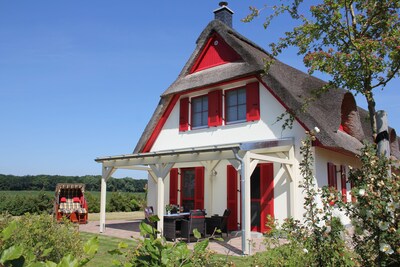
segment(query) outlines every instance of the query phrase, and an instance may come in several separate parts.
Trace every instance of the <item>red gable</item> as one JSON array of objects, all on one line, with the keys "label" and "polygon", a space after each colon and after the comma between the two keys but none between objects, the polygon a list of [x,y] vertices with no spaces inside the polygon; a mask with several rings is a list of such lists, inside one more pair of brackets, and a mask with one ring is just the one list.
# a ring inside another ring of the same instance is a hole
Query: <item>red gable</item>
[{"label": "red gable", "polygon": [[203,50],[198,57],[189,73],[193,73],[202,70],[220,65],[227,63],[237,61],[242,59],[218,34],[213,34],[209,39],[206,44]]}]

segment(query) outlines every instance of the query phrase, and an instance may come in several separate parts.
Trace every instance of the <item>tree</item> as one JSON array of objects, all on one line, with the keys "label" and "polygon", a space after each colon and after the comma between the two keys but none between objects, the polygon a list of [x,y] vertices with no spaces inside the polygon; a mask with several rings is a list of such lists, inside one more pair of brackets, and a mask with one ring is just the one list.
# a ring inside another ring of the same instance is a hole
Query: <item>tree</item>
[{"label": "tree", "polygon": [[298,55],[304,55],[303,60],[311,75],[315,71],[320,71],[331,76],[330,86],[344,88],[364,95],[367,102],[372,131],[375,136],[377,132],[375,102],[373,90],[384,88],[389,81],[400,75],[400,26],[399,15],[400,1],[396,0],[321,0],[319,4],[309,7],[309,14],[305,15],[300,12],[308,1],[298,0],[289,0],[289,5],[283,4],[271,6],[265,6],[261,9],[250,7],[251,13],[242,21],[249,22],[264,10],[273,12],[267,16],[263,27],[267,28],[275,17],[286,13],[301,24],[289,31],[276,43],[270,44],[274,57],[290,46],[298,47]]}]

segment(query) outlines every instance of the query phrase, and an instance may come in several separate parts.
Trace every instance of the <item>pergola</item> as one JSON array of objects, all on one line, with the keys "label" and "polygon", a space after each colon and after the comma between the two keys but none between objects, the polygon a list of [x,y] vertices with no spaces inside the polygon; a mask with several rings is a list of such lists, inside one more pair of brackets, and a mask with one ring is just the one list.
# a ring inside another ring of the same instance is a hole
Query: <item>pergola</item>
[{"label": "pergola", "polygon": [[265,162],[281,163],[281,168],[278,173],[281,175],[286,172],[290,180],[290,212],[292,217],[294,213],[295,187],[297,184],[294,173],[293,166],[295,162],[294,149],[294,142],[292,138],[268,140],[260,141],[192,148],[171,150],[103,157],[98,157],[95,161],[102,164],[101,196],[100,211],[100,233],[105,232],[106,190],[106,182],[117,169],[146,170],[154,180],[157,185],[157,214],[160,219],[157,226],[161,234],[163,233],[164,199],[164,179],[175,164],[184,163],[200,162],[211,176],[216,166],[223,160],[228,160],[240,174],[241,191],[242,247],[243,254],[249,254],[250,248],[249,244],[251,239],[251,196],[250,192],[251,184],[250,182],[251,176],[258,163]]}]

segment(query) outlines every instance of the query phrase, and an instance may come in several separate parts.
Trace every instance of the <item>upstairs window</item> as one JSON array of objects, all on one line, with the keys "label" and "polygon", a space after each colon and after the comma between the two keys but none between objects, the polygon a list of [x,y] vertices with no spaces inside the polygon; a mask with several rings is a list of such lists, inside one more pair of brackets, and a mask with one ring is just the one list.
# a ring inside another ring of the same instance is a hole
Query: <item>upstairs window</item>
[{"label": "upstairs window", "polygon": [[246,121],[246,90],[245,88],[241,88],[239,89],[235,89],[226,91],[226,123],[228,123]]},{"label": "upstairs window", "polygon": [[191,99],[191,115],[192,113],[191,124],[192,128],[207,127],[208,125],[208,96],[206,95],[204,96],[196,97]]}]

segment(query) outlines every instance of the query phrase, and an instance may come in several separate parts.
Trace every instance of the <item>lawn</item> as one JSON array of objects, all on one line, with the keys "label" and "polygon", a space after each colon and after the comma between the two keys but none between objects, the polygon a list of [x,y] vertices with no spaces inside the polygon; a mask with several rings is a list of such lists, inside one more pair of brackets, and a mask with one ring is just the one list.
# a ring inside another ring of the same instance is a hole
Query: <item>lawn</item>
[{"label": "lawn", "polygon": [[[110,255],[107,251],[113,250],[117,248],[119,243],[123,242],[131,246],[131,245],[135,244],[135,240],[123,239],[90,233],[80,232],[80,235],[83,242],[85,242],[89,239],[94,236],[98,236],[99,242],[99,248],[98,252],[94,258],[85,266],[90,267],[103,267],[112,266],[113,259],[124,260],[123,256],[115,255]],[[233,262],[235,266],[239,267],[242,266],[249,266],[249,257],[233,256],[219,255],[217,254],[213,257],[226,260],[229,262]]]},{"label": "lawn", "polygon": [[80,232],[80,235],[83,242],[85,242],[92,237],[97,236],[99,241],[99,248],[97,253],[95,257],[85,266],[90,267],[101,267],[112,266],[113,259],[123,260],[123,256],[115,255],[110,255],[107,251],[113,250],[117,248],[119,243],[123,242],[129,245],[133,245],[135,241],[127,239],[123,239],[90,233]]}]

